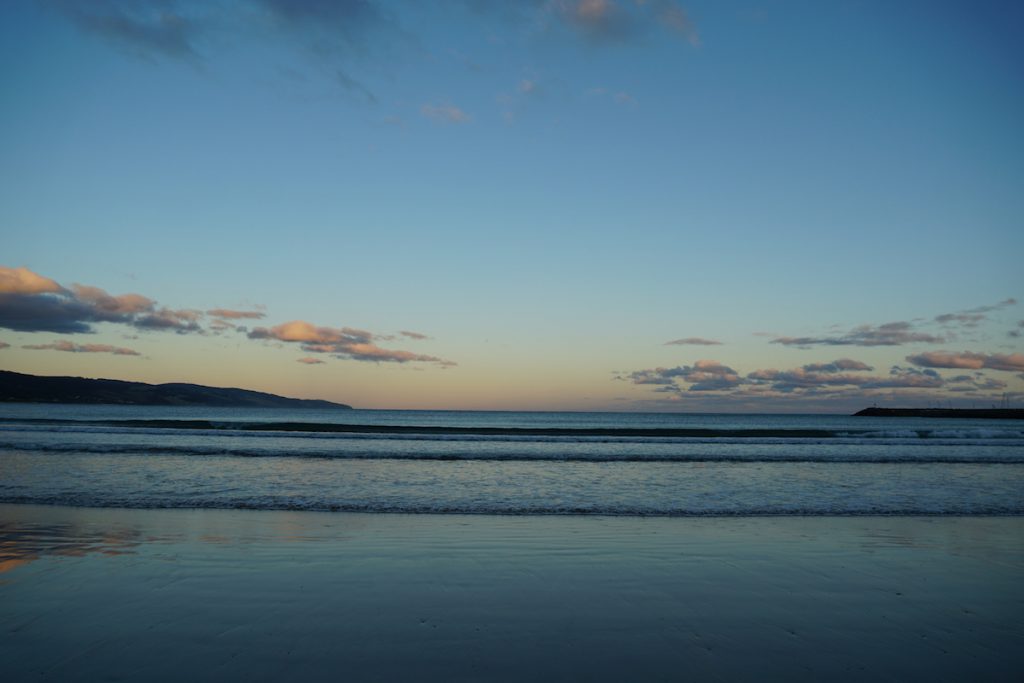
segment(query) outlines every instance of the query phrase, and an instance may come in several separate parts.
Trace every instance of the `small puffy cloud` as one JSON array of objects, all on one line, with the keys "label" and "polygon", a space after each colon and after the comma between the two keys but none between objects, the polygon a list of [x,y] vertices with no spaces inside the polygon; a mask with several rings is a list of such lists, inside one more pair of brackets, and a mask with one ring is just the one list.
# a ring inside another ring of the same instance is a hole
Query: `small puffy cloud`
[{"label": "small puffy cloud", "polygon": [[0,349],[5,349],[10,347],[10,344],[5,342],[0,341]]},{"label": "small puffy cloud", "polygon": [[324,364],[326,362],[321,359],[310,357],[299,358],[296,362],[301,363],[307,365]]},{"label": "small puffy cloud", "polygon": [[944,337],[934,335],[926,332],[916,331],[911,323],[903,321],[897,321],[876,326],[864,325],[853,328],[848,333],[836,336],[804,337],[780,337],[773,339],[771,343],[787,346],[804,347],[819,345],[837,346],[846,345],[867,347],[884,346],[895,346],[914,343],[941,343],[945,341]]},{"label": "small puffy cloud", "polygon": [[400,330],[399,334],[408,338],[416,340],[420,340],[429,339],[427,335],[420,333],[412,331],[404,330]]},{"label": "small puffy cloud", "polygon": [[220,309],[211,309],[206,312],[210,317],[229,320],[244,319],[260,319],[264,318],[266,314],[262,311],[256,310],[235,310],[218,308]]},{"label": "small puffy cloud", "polygon": [[701,345],[705,346],[716,345],[721,345],[722,342],[715,340],[708,339],[697,337],[688,337],[665,342],[665,345]]},{"label": "small puffy cloud", "polygon": [[932,351],[905,357],[907,361],[920,367],[937,368],[978,369],[990,369],[1014,372],[1024,370],[1024,354],[1019,353],[1011,354],[987,354],[963,351],[958,353],[942,351]]},{"label": "small puffy cloud", "polygon": [[316,326],[305,321],[297,320],[281,324],[271,328],[256,327],[248,336],[253,339],[271,338],[286,342],[299,342],[311,345],[329,346],[334,345],[368,343],[373,339],[373,335],[366,331],[348,327],[336,328]]},{"label": "small puffy cloud", "polygon": [[471,121],[471,116],[458,107],[450,104],[440,104],[436,105],[428,103],[423,105],[420,110],[422,115],[437,122],[444,123],[463,124]]},{"label": "small puffy cloud", "polygon": [[412,362],[431,362],[445,367],[454,366],[454,362],[428,355],[401,350],[385,349],[374,344],[375,335],[369,332],[353,328],[334,328],[314,325],[306,321],[296,320],[270,328],[258,327],[247,333],[250,339],[271,339],[288,343],[298,343],[305,352],[331,354],[338,357],[362,361],[403,363]]},{"label": "small puffy cloud", "polygon": [[21,348],[32,350],[52,350],[75,353],[108,353],[116,355],[133,356],[140,356],[138,352],[129,348],[121,347],[117,347],[105,344],[77,344],[67,341],[55,341],[48,344],[25,345]]}]

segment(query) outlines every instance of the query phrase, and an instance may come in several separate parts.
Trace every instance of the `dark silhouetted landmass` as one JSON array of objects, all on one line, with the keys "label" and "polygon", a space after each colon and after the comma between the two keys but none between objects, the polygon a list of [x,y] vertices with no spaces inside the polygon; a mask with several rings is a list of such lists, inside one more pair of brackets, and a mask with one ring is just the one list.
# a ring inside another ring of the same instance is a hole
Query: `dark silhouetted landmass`
[{"label": "dark silhouetted landmass", "polygon": [[934,408],[920,409],[886,408],[871,407],[862,410],[854,414],[854,416],[893,417],[961,418],[990,419],[1024,419],[1024,409],[972,409]]},{"label": "dark silhouetted landmass", "polygon": [[313,408],[352,409],[347,405],[321,400],[294,399],[266,393],[235,388],[221,388],[183,383],[151,384],[114,380],[71,377],[38,376],[0,370],[0,402],[58,403],[181,406],[299,408]]}]

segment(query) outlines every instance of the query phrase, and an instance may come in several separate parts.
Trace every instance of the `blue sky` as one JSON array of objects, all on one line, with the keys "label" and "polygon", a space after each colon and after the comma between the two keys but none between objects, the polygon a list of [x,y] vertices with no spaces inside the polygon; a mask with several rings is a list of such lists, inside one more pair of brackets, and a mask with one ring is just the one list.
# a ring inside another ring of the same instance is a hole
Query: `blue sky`
[{"label": "blue sky", "polygon": [[[581,0],[402,2],[104,0],[19,2],[0,5],[0,267],[0,367],[26,372],[227,385],[344,401],[362,407],[673,410],[846,410],[868,403],[986,405],[1003,399],[1024,400],[1021,310],[1024,197],[1023,9],[1013,3],[707,2]],[[250,317],[217,318],[212,310],[248,312]],[[107,301],[74,284],[105,290]]]}]

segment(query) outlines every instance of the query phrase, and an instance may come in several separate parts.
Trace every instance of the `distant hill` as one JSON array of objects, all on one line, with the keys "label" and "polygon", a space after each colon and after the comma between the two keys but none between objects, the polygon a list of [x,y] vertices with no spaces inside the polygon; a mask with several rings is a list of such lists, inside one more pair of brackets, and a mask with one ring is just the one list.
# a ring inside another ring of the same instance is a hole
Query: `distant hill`
[{"label": "distant hill", "polygon": [[1024,409],[1009,409],[1005,408],[975,409],[937,408],[915,409],[887,408],[872,407],[861,410],[853,415],[855,416],[888,417],[918,417],[941,418],[968,418],[991,419],[1024,419]]},{"label": "distant hill", "polygon": [[294,399],[266,393],[235,388],[220,388],[184,383],[151,384],[94,378],[39,376],[0,370],[0,402],[99,404],[178,406],[302,408],[315,408],[352,409],[347,405],[321,400]]}]

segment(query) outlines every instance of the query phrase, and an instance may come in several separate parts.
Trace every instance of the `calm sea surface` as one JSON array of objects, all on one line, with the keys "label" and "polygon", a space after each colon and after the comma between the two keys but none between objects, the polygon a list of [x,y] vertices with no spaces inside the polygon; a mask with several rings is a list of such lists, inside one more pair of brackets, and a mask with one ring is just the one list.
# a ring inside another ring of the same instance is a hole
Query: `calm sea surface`
[{"label": "calm sea surface", "polygon": [[859,514],[1024,515],[1024,421],[950,420],[802,415],[679,414],[232,409],[0,404],[0,502],[136,508],[184,507],[511,514],[698,515],[854,515]]}]

